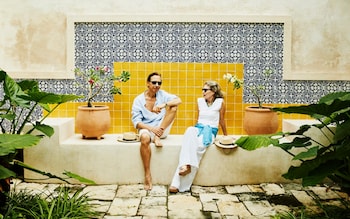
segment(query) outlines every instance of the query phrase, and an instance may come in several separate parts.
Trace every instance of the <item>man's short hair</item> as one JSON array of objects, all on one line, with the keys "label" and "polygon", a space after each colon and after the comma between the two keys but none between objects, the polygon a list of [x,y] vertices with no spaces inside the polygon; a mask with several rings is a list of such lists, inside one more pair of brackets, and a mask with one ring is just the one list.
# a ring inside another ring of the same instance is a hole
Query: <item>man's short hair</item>
[{"label": "man's short hair", "polygon": [[161,74],[157,72],[152,72],[154,73],[150,73],[147,78],[147,82],[150,82],[151,81],[151,77],[155,76],[156,75],[161,77]]}]

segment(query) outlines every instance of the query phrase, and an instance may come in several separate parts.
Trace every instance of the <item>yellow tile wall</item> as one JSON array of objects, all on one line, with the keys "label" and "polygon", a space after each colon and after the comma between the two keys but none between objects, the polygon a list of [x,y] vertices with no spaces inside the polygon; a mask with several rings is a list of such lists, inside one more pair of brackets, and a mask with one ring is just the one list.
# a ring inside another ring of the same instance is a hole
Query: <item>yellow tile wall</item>
[{"label": "yellow tile wall", "polygon": [[[98,104],[104,104],[109,106],[111,111],[112,124],[109,133],[120,133],[128,131],[135,131],[131,122],[131,110],[133,99],[139,94],[146,90],[146,79],[149,73],[157,71],[162,74],[163,83],[161,88],[169,92],[177,95],[182,99],[182,103],[179,107],[177,117],[172,127],[171,134],[183,134],[186,128],[195,124],[196,120],[196,99],[202,96],[201,88],[206,80],[215,80],[220,84],[222,89],[225,94],[225,99],[227,107],[226,114],[227,128],[229,134],[244,134],[243,125],[244,108],[250,104],[244,104],[242,100],[243,89],[232,91],[232,85],[227,83],[223,78],[223,74],[229,72],[236,75],[240,78],[243,78],[244,65],[241,63],[170,63],[128,62],[116,62],[114,65],[114,71],[117,76],[123,70],[131,72],[131,79],[125,83],[118,84],[122,89],[122,95],[114,95],[114,103],[95,103]],[[82,105],[85,103],[70,102],[60,106],[50,117],[75,117],[78,105]],[[279,130],[281,130],[281,125],[282,119],[306,119],[310,117],[294,114],[279,114],[280,125]],[[293,105],[291,104],[272,104],[276,107],[283,107]],[[223,134],[220,129],[219,134]]]}]

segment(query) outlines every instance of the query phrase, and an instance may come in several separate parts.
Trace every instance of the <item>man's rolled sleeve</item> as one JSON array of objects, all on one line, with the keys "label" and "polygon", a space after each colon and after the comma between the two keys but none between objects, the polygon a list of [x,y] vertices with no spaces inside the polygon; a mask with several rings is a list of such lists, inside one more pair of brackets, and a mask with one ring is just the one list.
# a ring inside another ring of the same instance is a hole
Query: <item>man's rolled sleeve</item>
[{"label": "man's rolled sleeve", "polygon": [[139,101],[135,101],[133,104],[132,109],[132,113],[131,111],[132,117],[132,122],[136,130],[137,127],[137,124],[141,122],[142,122],[143,118],[142,111],[140,107],[140,103]]}]

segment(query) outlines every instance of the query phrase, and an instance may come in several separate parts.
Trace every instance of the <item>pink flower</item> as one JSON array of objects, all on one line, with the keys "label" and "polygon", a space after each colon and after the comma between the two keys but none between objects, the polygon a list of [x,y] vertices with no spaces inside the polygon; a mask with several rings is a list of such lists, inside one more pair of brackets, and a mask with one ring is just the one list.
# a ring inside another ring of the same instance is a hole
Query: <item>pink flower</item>
[{"label": "pink flower", "polygon": [[108,70],[110,69],[106,66],[104,66],[103,70],[106,72],[110,71]]},{"label": "pink flower", "polygon": [[[130,77],[130,73],[125,71],[122,72],[120,76],[116,77],[112,74],[108,74],[108,72],[111,72],[109,67],[105,66],[94,66],[94,67],[86,69],[85,71],[78,68],[74,70],[77,76],[79,76],[82,80],[83,78],[84,83],[78,85],[80,86],[84,88],[84,89],[87,88],[87,91],[83,92],[88,95],[87,96],[88,106],[92,106],[91,101],[92,103],[93,98],[97,96],[104,89],[101,89],[105,86],[108,87],[110,82],[113,81],[124,82],[128,81]],[[113,83],[113,86],[108,93],[109,94],[121,94],[120,89],[121,88],[116,88]]]}]

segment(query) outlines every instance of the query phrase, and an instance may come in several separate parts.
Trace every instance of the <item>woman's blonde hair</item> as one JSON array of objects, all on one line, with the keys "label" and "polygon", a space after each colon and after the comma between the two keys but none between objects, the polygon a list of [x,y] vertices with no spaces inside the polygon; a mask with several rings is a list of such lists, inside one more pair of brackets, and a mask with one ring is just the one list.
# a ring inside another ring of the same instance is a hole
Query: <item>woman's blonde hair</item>
[{"label": "woman's blonde hair", "polygon": [[210,91],[211,89],[215,94],[215,98],[224,98],[224,95],[219,84],[215,81],[206,81],[205,84],[206,85],[210,87]]}]

